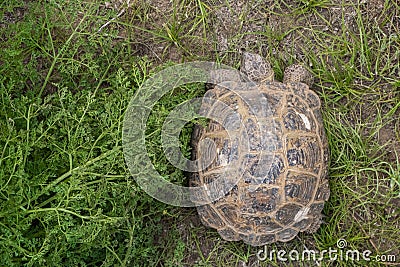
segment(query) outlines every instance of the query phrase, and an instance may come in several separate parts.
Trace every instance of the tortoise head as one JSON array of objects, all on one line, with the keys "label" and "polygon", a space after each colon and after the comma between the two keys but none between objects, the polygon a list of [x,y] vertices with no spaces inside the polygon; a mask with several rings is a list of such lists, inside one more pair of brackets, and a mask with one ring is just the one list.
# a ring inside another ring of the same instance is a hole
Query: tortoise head
[{"label": "tortoise head", "polygon": [[241,60],[241,64],[240,68],[241,72],[245,74],[250,80],[255,82],[274,81],[274,73],[272,68],[269,62],[259,55],[247,52],[243,52]]}]

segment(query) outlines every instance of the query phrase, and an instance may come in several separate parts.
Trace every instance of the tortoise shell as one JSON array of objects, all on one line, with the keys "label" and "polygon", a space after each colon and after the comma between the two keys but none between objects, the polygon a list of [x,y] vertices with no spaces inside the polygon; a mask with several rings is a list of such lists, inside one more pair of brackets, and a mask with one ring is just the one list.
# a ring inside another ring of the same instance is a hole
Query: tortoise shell
[{"label": "tortoise shell", "polygon": [[[328,158],[329,152],[320,109],[320,100],[305,82],[310,81],[309,75],[304,68],[295,65],[286,69],[284,83],[273,81],[272,67],[258,55],[246,53],[242,68],[247,76],[247,80],[239,79],[235,76],[224,75],[223,79],[217,79],[219,84],[205,93],[205,98],[213,101],[203,100],[200,113],[209,118],[222,114],[220,121],[210,120],[206,128],[196,124],[192,137],[192,159],[198,162],[198,172],[193,174],[190,183],[191,187],[206,185],[208,195],[201,198],[209,204],[203,205],[194,195],[193,202],[198,202],[197,211],[204,225],[215,228],[223,239],[230,241],[242,241],[253,246],[258,246],[279,241],[285,242],[291,240],[300,232],[316,232],[321,222],[323,206],[330,194],[327,176]],[[217,199],[213,198],[213,194],[221,192],[225,192]]]}]

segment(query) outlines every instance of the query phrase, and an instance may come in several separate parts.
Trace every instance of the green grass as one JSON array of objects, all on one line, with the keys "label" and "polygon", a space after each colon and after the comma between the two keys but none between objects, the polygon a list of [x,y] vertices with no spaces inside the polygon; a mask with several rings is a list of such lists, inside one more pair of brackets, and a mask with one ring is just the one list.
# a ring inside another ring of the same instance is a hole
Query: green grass
[{"label": "green grass", "polygon": [[[325,222],[316,234],[301,234],[292,242],[267,246],[268,251],[336,248],[337,239],[344,238],[349,249],[370,250],[373,260],[379,255],[395,255],[399,263],[400,206],[400,79],[400,29],[397,20],[400,8],[395,1],[381,1],[381,7],[357,1],[334,4],[327,1],[274,1],[269,9],[258,0],[240,9],[233,3],[226,9],[237,16],[237,22],[232,29],[219,27],[218,8],[228,5],[228,1],[218,5],[209,1],[162,1],[158,5],[136,1],[119,17],[120,10],[105,9],[101,1],[78,1],[67,2],[61,1],[8,1],[0,4],[0,166],[0,266],[307,266],[314,262],[280,261],[276,258],[258,263],[256,255],[259,250],[239,242],[223,241],[216,232],[201,225],[194,209],[172,207],[159,202],[147,195],[133,180],[125,164],[122,147],[122,130],[124,113],[131,98],[142,83],[158,71],[181,61],[213,60],[238,67],[240,49],[260,52],[271,61],[277,78],[281,79],[284,68],[293,63],[303,63],[316,76],[314,87],[323,102],[323,116],[331,153],[330,172],[331,196],[324,209]],[[187,185],[187,175],[170,164],[163,154],[160,137],[164,119],[181,102],[205,94],[203,85],[190,84],[165,95],[154,107],[147,123],[146,142],[149,158],[164,178],[178,184]],[[326,256],[320,266],[384,266],[378,262],[350,262],[343,260],[329,261]],[[189,140],[193,123],[189,123],[180,134],[181,149],[187,158],[190,154]],[[217,42],[223,33],[229,45],[221,51]]]}]

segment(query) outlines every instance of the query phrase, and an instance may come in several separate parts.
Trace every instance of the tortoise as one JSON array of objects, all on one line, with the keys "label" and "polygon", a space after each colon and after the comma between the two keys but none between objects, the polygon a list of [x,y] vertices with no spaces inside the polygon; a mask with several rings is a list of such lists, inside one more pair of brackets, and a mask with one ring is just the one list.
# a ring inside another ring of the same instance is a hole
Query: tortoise
[{"label": "tortoise", "polygon": [[[216,229],[222,238],[228,241],[242,241],[253,246],[259,246],[279,241],[284,242],[290,241],[300,232],[315,233],[322,223],[324,202],[328,200],[330,193],[328,181],[328,167],[329,155],[328,144],[320,110],[321,106],[319,96],[310,89],[313,79],[312,75],[301,65],[290,65],[284,72],[283,82],[275,81],[271,65],[258,54],[243,52],[240,73],[223,70],[210,79],[216,85],[207,91],[204,99],[213,99],[217,102],[203,100],[200,110],[201,115],[210,118],[210,114],[224,113],[225,117],[218,121],[210,119],[207,126],[195,125],[192,135],[192,159],[197,161],[197,171],[193,173],[190,179],[190,187],[205,186],[207,194],[202,196],[191,196],[203,224]],[[233,110],[232,114],[223,112],[226,108]],[[213,194],[219,193],[221,197],[213,198]],[[216,103],[223,103],[222,107],[217,107]],[[214,142],[212,147],[206,140]]]}]

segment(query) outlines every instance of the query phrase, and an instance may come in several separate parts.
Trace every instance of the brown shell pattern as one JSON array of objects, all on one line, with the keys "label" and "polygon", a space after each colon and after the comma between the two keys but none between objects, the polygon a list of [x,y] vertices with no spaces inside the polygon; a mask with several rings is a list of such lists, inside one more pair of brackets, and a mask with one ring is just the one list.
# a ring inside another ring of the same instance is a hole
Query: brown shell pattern
[{"label": "brown shell pattern", "polygon": [[[222,177],[229,185],[232,177],[226,177],[226,168],[233,166],[239,169],[243,175],[235,186],[223,197],[210,204],[196,207],[201,219],[205,225],[216,229],[225,240],[234,241],[242,240],[249,245],[258,246],[279,241],[285,242],[291,240],[300,232],[314,232],[319,228],[324,202],[329,198],[329,188],[327,179],[328,147],[320,112],[320,99],[304,83],[289,83],[269,82],[262,84],[231,82],[228,85],[231,90],[218,86],[207,92],[206,96],[224,103],[238,113],[228,115],[221,124],[211,120],[207,127],[196,126],[192,139],[193,150],[192,159],[199,159],[199,172],[194,174],[190,182],[192,186],[204,185]],[[214,159],[210,158],[212,154],[209,147],[201,147],[200,143],[205,137],[215,142],[216,154]],[[206,116],[212,112],[223,112],[205,101],[200,111]],[[235,133],[229,137],[224,127]],[[212,162],[209,166],[201,162]],[[244,148],[246,141],[249,146]]]}]

